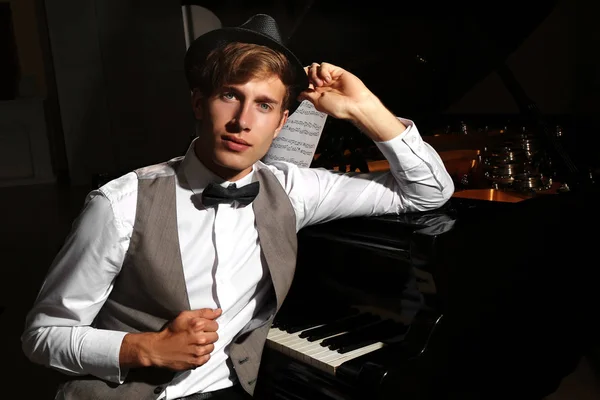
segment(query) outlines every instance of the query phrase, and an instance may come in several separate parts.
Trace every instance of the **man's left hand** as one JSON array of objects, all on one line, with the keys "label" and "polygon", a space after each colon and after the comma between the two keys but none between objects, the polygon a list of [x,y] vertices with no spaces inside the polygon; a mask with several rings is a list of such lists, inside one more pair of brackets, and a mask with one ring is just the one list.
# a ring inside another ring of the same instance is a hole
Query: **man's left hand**
[{"label": "man's left hand", "polygon": [[347,120],[351,122],[373,140],[379,142],[391,140],[406,130],[406,126],[387,109],[381,102],[366,86],[358,77],[340,67],[327,63],[313,63],[308,67],[304,67],[309,79],[309,88],[299,95],[298,100],[309,100],[317,110],[326,113],[335,118]]},{"label": "man's left hand", "polygon": [[357,114],[357,109],[361,107],[364,103],[376,101],[375,96],[358,77],[340,67],[327,63],[313,63],[305,69],[309,79],[309,89],[301,93],[299,97],[300,101],[305,99],[311,101],[317,110],[328,114],[336,118],[350,120]]}]

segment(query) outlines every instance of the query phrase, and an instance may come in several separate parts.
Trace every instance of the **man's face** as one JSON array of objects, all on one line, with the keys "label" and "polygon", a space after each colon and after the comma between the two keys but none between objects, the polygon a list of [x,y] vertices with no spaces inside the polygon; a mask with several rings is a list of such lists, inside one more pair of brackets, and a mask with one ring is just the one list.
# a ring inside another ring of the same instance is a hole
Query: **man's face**
[{"label": "man's face", "polygon": [[253,164],[266,154],[273,140],[279,133],[287,119],[288,111],[282,112],[282,104],[286,89],[281,80],[275,76],[265,79],[253,79],[246,83],[225,86],[209,98],[204,98],[196,91],[193,97],[193,105],[196,119],[200,120],[200,133],[195,148],[196,154],[206,167],[224,179],[234,181],[250,173]]}]

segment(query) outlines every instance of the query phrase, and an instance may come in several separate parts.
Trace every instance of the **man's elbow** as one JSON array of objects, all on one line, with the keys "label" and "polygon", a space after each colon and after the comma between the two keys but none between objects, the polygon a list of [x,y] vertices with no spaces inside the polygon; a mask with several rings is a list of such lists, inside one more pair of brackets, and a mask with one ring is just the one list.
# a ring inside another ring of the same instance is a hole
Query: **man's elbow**
[{"label": "man's elbow", "polygon": [[440,194],[434,202],[432,209],[436,209],[441,207],[445,205],[450,199],[453,195],[455,190],[454,182],[451,179],[446,182],[444,186],[440,192]]},{"label": "man's elbow", "polygon": [[449,200],[453,195],[455,191],[455,187],[454,183],[452,179],[449,179],[445,185],[441,192],[441,197],[439,207],[440,207],[447,203]]},{"label": "man's elbow", "polygon": [[30,330],[24,332],[21,337],[21,348],[26,358],[33,363],[48,366],[49,364],[48,353],[47,346],[41,337],[44,334],[38,330]]},{"label": "man's elbow", "polygon": [[441,208],[447,203],[454,193],[455,189],[454,183],[450,180],[441,190],[436,190],[427,195],[422,195],[413,200],[411,208],[415,211],[429,211]]},{"label": "man's elbow", "polygon": [[21,335],[21,348],[23,353],[28,360],[36,364],[40,364],[38,355],[35,351],[36,347],[33,340],[26,334]]}]

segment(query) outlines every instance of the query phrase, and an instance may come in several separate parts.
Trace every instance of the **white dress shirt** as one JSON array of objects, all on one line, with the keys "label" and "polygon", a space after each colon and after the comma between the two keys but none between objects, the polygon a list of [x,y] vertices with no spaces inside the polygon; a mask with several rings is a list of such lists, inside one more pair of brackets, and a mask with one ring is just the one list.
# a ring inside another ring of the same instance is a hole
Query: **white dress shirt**
[{"label": "white dress shirt", "polygon": [[[91,374],[111,382],[123,382],[127,372],[119,367],[119,351],[125,332],[96,329],[90,326],[109,295],[127,252],[135,218],[138,183],[135,173],[131,172],[91,192],[64,245],[52,264],[34,305],[27,317],[25,330],[21,338],[24,352],[32,361],[72,375]],[[228,185],[203,166],[196,156],[192,144],[180,163],[190,188],[176,184],[177,225],[185,280],[191,309],[222,307],[222,315],[217,319],[219,338],[208,362],[199,368],[178,373],[160,397],[172,399],[203,391],[212,391],[230,386],[236,381],[235,373],[228,367],[226,349],[234,337],[252,318],[256,309],[264,303],[271,286],[267,268],[261,264],[260,246],[252,207],[235,204],[205,208],[192,201],[193,196],[201,193],[209,182],[216,181]],[[296,215],[297,231],[306,226],[339,218],[428,210],[439,207],[453,195],[454,185],[439,156],[431,146],[424,142],[412,120],[400,119],[408,127],[402,134],[389,141],[376,143],[390,164],[390,171],[367,174],[334,172],[323,169],[300,168],[292,164],[280,162],[266,165],[258,161],[253,168],[270,168],[289,196]],[[253,181],[253,172],[235,183],[240,187]]]}]

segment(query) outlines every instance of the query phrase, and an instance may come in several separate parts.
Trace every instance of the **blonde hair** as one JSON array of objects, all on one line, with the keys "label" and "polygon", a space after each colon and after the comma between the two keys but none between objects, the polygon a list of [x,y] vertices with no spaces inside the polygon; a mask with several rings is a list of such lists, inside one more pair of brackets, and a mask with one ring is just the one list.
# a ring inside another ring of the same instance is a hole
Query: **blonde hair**
[{"label": "blonde hair", "polygon": [[253,79],[263,79],[275,75],[282,81],[286,88],[286,92],[282,104],[282,110],[288,109],[290,105],[290,89],[294,82],[294,72],[288,60],[283,54],[268,47],[255,44],[234,42],[218,48],[209,53],[205,63],[192,68],[190,72],[194,90],[198,90],[206,96],[211,96],[224,86],[232,84],[241,84]]}]

